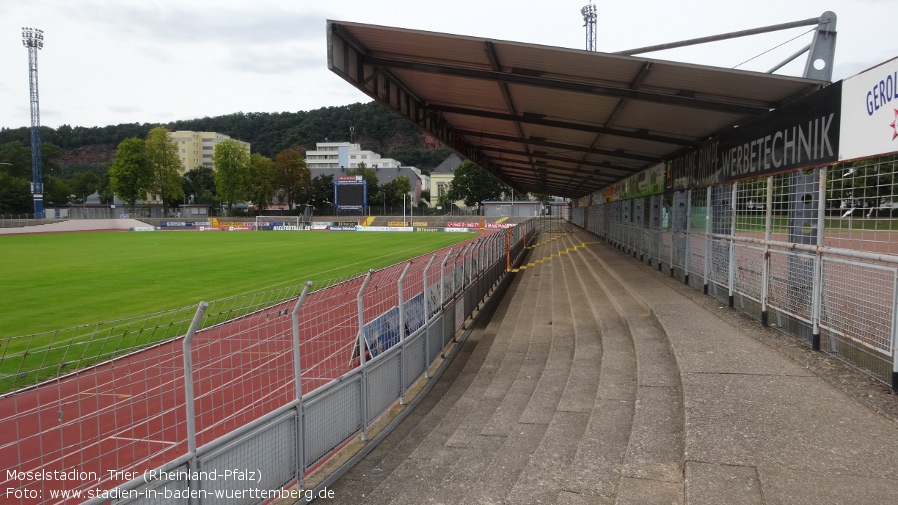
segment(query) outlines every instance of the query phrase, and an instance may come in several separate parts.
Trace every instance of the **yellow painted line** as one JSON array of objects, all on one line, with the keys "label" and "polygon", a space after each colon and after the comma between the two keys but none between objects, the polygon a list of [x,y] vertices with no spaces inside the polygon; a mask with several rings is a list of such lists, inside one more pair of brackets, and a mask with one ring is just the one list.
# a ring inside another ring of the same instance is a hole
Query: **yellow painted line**
[{"label": "yellow painted line", "polygon": [[[590,242],[582,242],[566,249],[549,255],[523,266],[506,271],[508,272],[517,273],[529,267],[535,266],[551,260],[556,257],[560,258],[561,254],[568,254],[571,252],[576,252],[578,249],[586,247],[588,245],[598,244],[601,242],[595,241]],[[528,248],[532,249],[537,246],[544,244],[562,237],[556,237]],[[566,234],[572,233],[571,231]]]},{"label": "yellow painted line", "polygon": [[505,217],[503,217],[496,221],[495,223],[501,223],[505,221],[510,218],[507,216]]},{"label": "yellow painted line", "polygon": [[543,241],[527,247],[529,249],[533,249],[538,246],[547,244],[555,240],[562,238],[567,235],[571,234],[573,232],[567,232],[560,235],[554,237],[548,240]]},{"label": "yellow painted line", "polygon": [[112,396],[120,398],[129,398],[133,395],[126,394],[114,393],[106,393],[86,392],[80,392],[81,395],[90,396]]}]

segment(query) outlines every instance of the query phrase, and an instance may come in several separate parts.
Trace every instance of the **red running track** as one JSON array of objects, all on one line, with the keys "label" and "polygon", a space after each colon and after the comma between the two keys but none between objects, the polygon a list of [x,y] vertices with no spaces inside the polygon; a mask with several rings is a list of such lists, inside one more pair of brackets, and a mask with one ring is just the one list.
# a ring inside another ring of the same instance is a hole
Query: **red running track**
[{"label": "red running track", "polygon": [[[52,499],[53,490],[112,488],[134,477],[109,473],[120,471],[143,473],[187,453],[187,428],[185,404],[183,339],[177,339],[82,372],[0,399],[0,490],[0,504],[75,503],[82,500]],[[197,441],[199,447],[295,399],[293,364],[291,313],[295,300],[196,333],[192,351]],[[301,334],[314,336],[301,340],[303,391],[308,392],[349,371],[358,327],[351,311],[356,302],[357,288],[350,281],[310,295],[301,311]],[[62,480],[51,472],[73,472],[75,478]],[[323,304],[330,308],[325,317],[317,313]],[[25,490],[38,496],[30,499],[20,496]]]}]

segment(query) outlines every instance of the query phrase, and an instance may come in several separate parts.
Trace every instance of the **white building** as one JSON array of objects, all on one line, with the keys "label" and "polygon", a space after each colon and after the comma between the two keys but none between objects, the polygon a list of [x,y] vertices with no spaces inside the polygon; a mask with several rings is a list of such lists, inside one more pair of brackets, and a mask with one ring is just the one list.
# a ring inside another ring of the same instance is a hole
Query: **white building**
[{"label": "white building", "polygon": [[401,162],[390,158],[382,158],[380,154],[366,150],[362,150],[359,144],[344,142],[324,142],[316,144],[316,150],[310,150],[306,152],[306,162],[309,170],[322,169],[353,169],[363,162],[367,168],[401,168]]},{"label": "white building", "polygon": [[374,170],[378,176],[378,184],[383,185],[389,182],[398,175],[404,175],[409,178],[412,189],[409,196],[415,201],[420,199],[422,191],[430,188],[430,177],[422,173],[418,168],[404,166],[397,160],[389,158],[384,158],[378,153],[366,150],[362,150],[360,144],[345,142],[318,142],[315,150],[306,151],[305,160],[313,178],[319,175],[332,175],[336,177],[348,170],[357,168],[360,163],[364,163],[366,167]]}]

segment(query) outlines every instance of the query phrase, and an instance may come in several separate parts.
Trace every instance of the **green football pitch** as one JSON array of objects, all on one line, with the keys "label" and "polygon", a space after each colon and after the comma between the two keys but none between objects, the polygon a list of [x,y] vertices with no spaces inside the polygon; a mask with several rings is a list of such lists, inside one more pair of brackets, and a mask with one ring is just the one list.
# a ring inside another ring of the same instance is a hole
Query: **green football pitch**
[{"label": "green football pitch", "polygon": [[180,232],[36,234],[0,236],[0,339],[119,319],[173,309],[266,289],[300,284],[304,282],[343,278],[403,261],[473,237],[471,233],[360,233],[338,232]]}]

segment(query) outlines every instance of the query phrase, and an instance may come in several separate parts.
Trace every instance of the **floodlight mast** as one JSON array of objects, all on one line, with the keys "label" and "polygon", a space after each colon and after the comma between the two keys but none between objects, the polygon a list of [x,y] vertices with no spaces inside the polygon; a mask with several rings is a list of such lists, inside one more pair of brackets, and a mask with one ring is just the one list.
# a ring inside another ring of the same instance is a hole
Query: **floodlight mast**
[{"label": "floodlight mast", "polygon": [[597,51],[596,42],[597,38],[596,33],[596,24],[597,18],[596,7],[591,0],[589,4],[581,8],[581,13],[584,20],[584,26],[586,29],[586,49],[589,51]]},{"label": "floodlight mast", "polygon": [[28,49],[29,59],[30,112],[31,120],[32,190],[34,205],[34,212],[35,218],[44,218],[43,195],[41,142],[38,85],[37,53],[43,46],[43,31],[35,28],[22,27],[23,45]]}]

